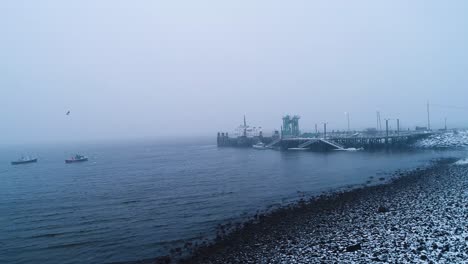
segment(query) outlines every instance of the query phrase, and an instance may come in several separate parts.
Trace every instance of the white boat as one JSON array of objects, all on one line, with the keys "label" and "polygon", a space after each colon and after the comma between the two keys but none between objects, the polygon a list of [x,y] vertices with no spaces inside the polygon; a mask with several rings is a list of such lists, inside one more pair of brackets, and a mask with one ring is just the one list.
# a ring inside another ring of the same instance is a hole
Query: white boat
[{"label": "white boat", "polygon": [[305,151],[310,149],[306,148],[302,148],[296,147],[298,148],[288,148],[288,150],[297,151]]},{"label": "white boat", "polygon": [[264,143],[262,142],[258,142],[257,144],[253,145],[253,148],[261,150],[268,149]]},{"label": "white boat", "polygon": [[362,148],[349,148],[339,149],[335,149],[335,151],[352,151],[350,152],[356,151],[360,151],[365,149],[361,147]]}]

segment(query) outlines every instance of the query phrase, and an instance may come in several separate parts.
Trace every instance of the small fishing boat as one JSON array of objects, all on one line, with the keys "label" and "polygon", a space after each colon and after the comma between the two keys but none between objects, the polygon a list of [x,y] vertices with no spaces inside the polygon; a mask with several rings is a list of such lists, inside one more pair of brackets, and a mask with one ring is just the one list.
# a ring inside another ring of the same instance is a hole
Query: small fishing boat
[{"label": "small fishing boat", "polygon": [[37,162],[37,158],[21,157],[21,158],[15,161],[12,161],[11,164],[14,165],[18,165],[31,163],[35,163]]},{"label": "small fishing boat", "polygon": [[69,159],[67,159],[66,158],[65,163],[70,163],[81,162],[88,161],[88,157],[82,155],[76,154],[75,156]]},{"label": "small fishing boat", "polygon": [[252,146],[253,148],[261,150],[267,149],[266,145],[262,142],[258,142],[258,143]]}]

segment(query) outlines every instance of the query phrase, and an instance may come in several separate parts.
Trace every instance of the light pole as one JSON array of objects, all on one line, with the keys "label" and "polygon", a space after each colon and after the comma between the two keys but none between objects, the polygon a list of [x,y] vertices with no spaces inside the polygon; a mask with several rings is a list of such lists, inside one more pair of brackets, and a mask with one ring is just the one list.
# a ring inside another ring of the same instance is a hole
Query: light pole
[{"label": "light pole", "polygon": [[400,120],[398,119],[396,119],[397,123],[397,133],[399,136],[400,126]]},{"label": "light pole", "polygon": [[388,142],[389,130],[388,124],[388,121],[392,119],[385,119],[386,123],[386,132],[385,143],[387,146]]},{"label": "light pole", "polygon": [[347,119],[347,131],[349,135],[350,129],[350,121],[349,112],[345,112],[344,114],[346,115]]},{"label": "light pole", "polygon": [[380,111],[378,111],[376,112],[377,116],[377,125],[376,129],[380,132],[382,131],[381,120],[381,118]]},{"label": "light pole", "polygon": [[326,134],[327,130],[326,130],[328,122],[324,122],[322,123],[324,126],[324,139],[326,139]]},{"label": "light pole", "polygon": [[430,118],[430,114],[429,101],[427,101],[427,130],[431,131],[429,130],[431,130]]}]

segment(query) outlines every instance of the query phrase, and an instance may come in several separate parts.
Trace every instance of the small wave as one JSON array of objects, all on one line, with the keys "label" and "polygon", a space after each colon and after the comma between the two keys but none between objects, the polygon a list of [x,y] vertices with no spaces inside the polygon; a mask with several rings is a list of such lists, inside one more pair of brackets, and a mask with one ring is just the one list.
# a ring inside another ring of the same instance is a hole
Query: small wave
[{"label": "small wave", "polygon": [[129,200],[131,201],[126,201],[122,202],[122,204],[126,204],[137,203],[141,201],[142,200]]},{"label": "small wave", "polygon": [[32,238],[47,238],[54,237],[62,235],[67,234],[67,232],[62,232],[64,233],[51,233],[36,235],[29,237]]},{"label": "small wave", "polygon": [[100,241],[84,241],[82,242],[70,243],[54,245],[47,247],[51,249],[67,248],[80,247],[92,244],[99,242]]}]

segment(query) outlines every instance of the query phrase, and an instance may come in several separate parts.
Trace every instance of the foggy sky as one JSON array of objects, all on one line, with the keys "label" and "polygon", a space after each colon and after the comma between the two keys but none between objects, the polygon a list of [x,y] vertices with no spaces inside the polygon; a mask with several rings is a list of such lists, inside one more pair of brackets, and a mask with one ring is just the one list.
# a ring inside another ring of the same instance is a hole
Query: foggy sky
[{"label": "foggy sky", "polygon": [[[302,131],[313,130],[314,123],[329,122],[329,130],[346,128],[345,111],[350,112],[352,130],[376,126],[376,110],[381,111],[382,118],[400,118],[402,126],[426,125],[426,101],[430,101],[433,128],[441,128],[447,115],[449,126],[466,127],[468,123],[468,22],[466,1],[246,1],[118,1],[114,0],[34,1],[7,0],[0,2],[0,143],[47,141],[63,141],[69,138],[100,139],[213,135],[218,131],[231,131],[241,123],[244,113],[251,125],[262,126],[266,132],[279,128],[283,114],[300,114]],[[71,110],[71,116],[65,116],[66,110]],[[450,108],[441,106],[455,106],[463,108]]]}]

